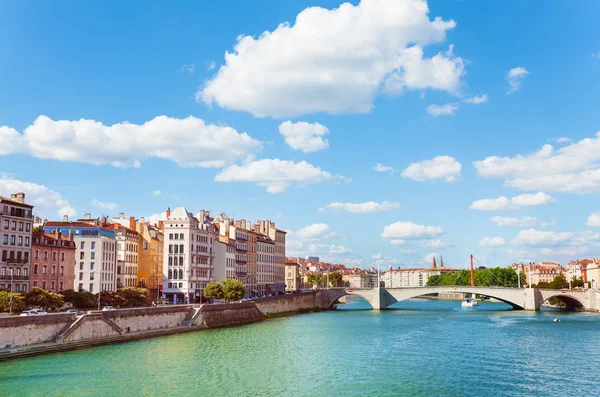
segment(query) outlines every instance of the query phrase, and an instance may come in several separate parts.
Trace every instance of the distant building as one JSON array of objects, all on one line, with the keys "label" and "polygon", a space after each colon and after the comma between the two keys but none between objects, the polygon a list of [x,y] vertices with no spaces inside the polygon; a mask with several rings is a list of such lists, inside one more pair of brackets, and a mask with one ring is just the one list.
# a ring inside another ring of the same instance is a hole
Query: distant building
[{"label": "distant building", "polygon": [[63,236],[58,229],[54,234],[45,234],[41,232],[34,232],[32,236],[32,263],[31,282],[32,287],[37,287],[55,292],[74,289],[76,245],[72,233],[69,237]]},{"label": "distant building", "polygon": [[532,263],[526,264],[520,263],[516,263],[508,267],[520,273],[522,271],[525,275],[527,285],[536,285],[541,282],[550,283],[559,275],[567,274],[559,264],[552,262],[541,262],[538,264]]},{"label": "distant building", "polygon": [[1,253],[0,258],[0,288],[11,289],[11,284],[14,292],[27,292],[31,286],[30,281],[31,259],[30,257],[33,226],[33,216],[32,214],[33,206],[25,203],[25,193],[11,194],[11,198],[0,197],[0,249]]},{"label": "distant building", "polygon": [[301,278],[299,270],[300,265],[296,263],[292,262],[286,262],[285,266],[286,282],[286,291],[295,291],[301,288],[300,284]]},{"label": "distant building", "polygon": [[432,261],[432,268],[405,268],[391,269],[381,275],[381,279],[386,288],[399,288],[422,287],[426,286],[430,278],[435,275],[440,275],[444,273],[455,272],[459,270],[452,268],[443,266],[443,260],[440,256],[440,266],[436,265],[435,256]]},{"label": "distant building", "polygon": [[310,261],[316,262],[320,262],[320,257],[316,256],[309,256],[306,258]]}]

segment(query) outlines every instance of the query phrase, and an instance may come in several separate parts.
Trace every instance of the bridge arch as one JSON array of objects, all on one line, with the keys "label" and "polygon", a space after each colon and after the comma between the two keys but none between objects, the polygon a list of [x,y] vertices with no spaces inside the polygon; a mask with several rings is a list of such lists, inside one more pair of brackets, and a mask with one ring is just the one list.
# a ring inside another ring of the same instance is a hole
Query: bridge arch
[{"label": "bridge arch", "polygon": [[474,294],[491,298],[498,300],[509,305],[516,310],[524,310],[525,308],[524,300],[520,294],[508,289],[499,288],[451,286],[446,288],[442,287],[422,288],[412,288],[390,289],[388,290],[394,297],[396,301],[400,301],[430,294],[450,292],[468,294]]},{"label": "bridge arch", "polygon": [[555,295],[545,296],[542,298],[544,299],[541,303],[541,305],[549,301],[554,298],[564,303],[565,305],[565,309],[570,310],[585,310],[585,304],[575,297],[567,294],[553,294]]}]

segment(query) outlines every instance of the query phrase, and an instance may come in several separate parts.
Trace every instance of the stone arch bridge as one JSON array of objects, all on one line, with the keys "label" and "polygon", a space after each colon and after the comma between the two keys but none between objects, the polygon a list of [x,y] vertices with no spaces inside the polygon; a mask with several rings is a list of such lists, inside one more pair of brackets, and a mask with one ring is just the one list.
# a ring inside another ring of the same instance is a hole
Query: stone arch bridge
[{"label": "stone arch bridge", "polygon": [[322,290],[326,295],[327,303],[331,306],[339,299],[344,296],[359,296],[366,300],[374,310],[382,310],[397,302],[408,299],[431,294],[448,292],[474,294],[485,296],[496,299],[511,305],[514,309],[539,311],[542,304],[552,298],[556,298],[564,302],[568,309],[592,311],[600,311],[600,291],[594,290],[557,290],[529,288],[481,287],[459,286],[452,286],[442,287],[387,288],[363,289],[338,288]]}]

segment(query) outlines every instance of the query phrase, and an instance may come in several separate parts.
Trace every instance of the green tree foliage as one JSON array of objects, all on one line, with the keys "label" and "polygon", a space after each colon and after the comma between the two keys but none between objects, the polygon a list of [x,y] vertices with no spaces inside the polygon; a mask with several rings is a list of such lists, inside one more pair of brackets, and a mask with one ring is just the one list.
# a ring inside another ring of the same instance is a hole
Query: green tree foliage
[{"label": "green tree foliage", "polygon": [[[17,313],[23,311],[26,307],[25,300],[24,296],[18,293],[12,293],[12,312]],[[4,291],[0,291],[0,312],[10,312],[10,292]]]},{"label": "green tree foliage", "polygon": [[63,296],[64,301],[70,303],[73,307],[81,309],[88,309],[97,307],[97,297],[93,294],[89,292],[79,292],[72,289],[60,292]]},{"label": "green tree foliage", "polygon": [[319,286],[322,285],[323,281],[323,277],[321,274],[315,273],[310,273],[312,274],[308,274],[307,279],[306,286],[310,288],[314,286],[315,285]]},{"label": "green tree foliage", "polygon": [[32,287],[30,291],[25,295],[25,303],[27,307],[40,307],[45,309],[56,310],[60,309],[64,304],[63,296],[37,287]]},{"label": "green tree foliage", "polygon": [[[126,304],[126,299],[124,298],[116,292],[112,291],[102,291],[100,294],[100,307],[108,306],[112,306],[116,308],[122,307]],[[97,305],[98,294],[95,294],[95,305]]]},{"label": "green tree foliage", "polygon": [[[498,267],[494,268],[474,270],[474,284],[477,286],[489,286],[512,287],[518,287],[518,277],[516,272],[514,269]],[[470,285],[470,270],[463,270],[453,273],[444,273],[440,275],[435,275],[430,277],[427,284],[429,286],[437,286]],[[522,278],[522,285],[525,278]]]},{"label": "green tree foliage", "polygon": [[223,299],[224,295],[223,290],[223,286],[219,283],[211,280],[203,291],[204,297],[208,299],[213,300]]},{"label": "green tree foliage", "polygon": [[331,273],[325,276],[325,279],[329,281],[329,286],[336,287],[341,286],[342,284],[342,276],[340,273],[334,272],[336,273]]},{"label": "green tree foliage", "polygon": [[223,295],[224,299],[232,301],[239,300],[245,296],[245,285],[238,280],[232,278],[228,278],[222,281]]},{"label": "green tree foliage", "polygon": [[126,301],[120,307],[139,307],[146,306],[150,305],[150,295],[148,289],[144,288],[128,287],[124,287],[118,290],[117,294],[122,297]]}]

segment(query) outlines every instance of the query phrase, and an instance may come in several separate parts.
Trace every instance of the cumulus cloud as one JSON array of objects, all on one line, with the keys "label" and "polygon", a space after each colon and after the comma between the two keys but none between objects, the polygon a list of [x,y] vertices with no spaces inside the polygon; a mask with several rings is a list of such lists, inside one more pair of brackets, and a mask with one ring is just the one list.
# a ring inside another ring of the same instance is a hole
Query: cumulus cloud
[{"label": "cumulus cloud", "polygon": [[464,99],[463,102],[476,105],[487,102],[488,98],[488,95],[486,94],[482,94],[484,95],[476,96],[478,95],[468,98]]},{"label": "cumulus cloud", "polygon": [[159,197],[163,194],[162,191],[158,190],[155,190],[151,192],[151,195],[155,197]]},{"label": "cumulus cloud", "polygon": [[506,245],[506,241],[502,238],[500,237],[485,237],[480,240],[479,245],[485,247],[496,247]]},{"label": "cumulus cloud", "polygon": [[520,90],[523,82],[525,78],[529,73],[524,67],[516,67],[511,69],[510,69],[507,75],[507,80],[509,87],[507,93],[507,95],[511,94]]},{"label": "cumulus cloud", "polygon": [[488,210],[486,211],[496,210],[519,209],[520,207],[544,205],[556,202],[556,200],[551,196],[544,192],[538,192],[534,194],[523,194],[513,197],[509,200],[507,197],[503,196],[493,199],[484,199],[478,200],[472,203],[470,208],[476,210]]},{"label": "cumulus cloud", "polygon": [[383,173],[388,172],[391,174],[392,174],[396,171],[395,170],[394,168],[390,166],[386,166],[380,163],[377,163],[375,167],[373,167],[373,170],[378,172],[382,172]]},{"label": "cumulus cloud", "polygon": [[61,218],[64,214],[70,217],[76,216],[77,212],[61,194],[45,186],[30,182],[18,180],[9,175],[0,173],[0,195],[9,198],[11,194],[21,192],[25,193],[25,202],[34,206],[33,213],[38,216],[51,219],[57,217]]},{"label": "cumulus cloud", "polygon": [[329,204],[322,210],[324,211],[328,210],[332,212],[338,212],[340,211],[352,213],[373,213],[388,212],[400,208],[400,203],[387,201],[377,202],[370,201],[368,202],[359,203],[339,202],[333,202]]},{"label": "cumulus cloud", "polygon": [[91,203],[91,205],[100,209],[109,210],[116,210],[118,207],[118,205],[114,203],[110,202],[102,202],[95,199],[93,199]]},{"label": "cumulus cloud", "polygon": [[505,157],[491,156],[479,161],[475,161],[474,164],[479,176],[486,178],[504,179],[506,186],[528,191],[535,190],[553,191],[583,194],[600,192],[600,131],[594,137],[584,139],[557,149],[547,143],[539,151],[526,155],[517,155],[513,157]]},{"label": "cumulus cloud", "polygon": [[434,117],[454,115],[459,108],[458,103],[450,103],[442,105],[437,105],[433,104],[428,106],[426,109],[428,114]]},{"label": "cumulus cloud", "polygon": [[438,239],[434,239],[422,241],[418,244],[422,247],[429,248],[445,248],[453,246],[454,244],[447,239],[443,238],[436,238]]},{"label": "cumulus cloud", "polygon": [[261,149],[261,143],[244,133],[240,133],[231,127],[206,124],[203,120],[191,116],[183,119],[160,116],[143,124],[121,123],[107,126],[98,121],[81,119],[74,121],[62,120],[56,121],[44,116],[40,116],[21,134],[11,128],[4,126],[0,127],[0,156],[16,153],[26,153],[38,158],[88,163],[96,165],[109,164],[118,167],[139,167],[143,161],[153,158],[165,159],[187,167],[222,167],[236,160],[255,153]]},{"label": "cumulus cloud", "polygon": [[600,227],[600,213],[591,213],[588,218],[587,222],[587,226],[590,227]]},{"label": "cumulus cloud", "polygon": [[553,140],[558,143],[571,143],[574,141],[571,138],[565,137],[554,138]]},{"label": "cumulus cloud", "polygon": [[357,6],[346,3],[335,9],[316,7],[306,8],[297,15],[294,23],[282,23],[274,31],[266,31],[256,38],[251,36],[239,36],[232,52],[225,52],[225,63],[214,78],[206,82],[196,94],[197,100],[235,110],[247,111],[258,117],[291,117],[320,112],[335,114],[369,112],[377,95],[382,92],[395,95],[407,90],[437,89],[453,93],[458,91],[464,71],[464,61],[453,54],[453,47],[430,58],[424,57],[424,47],[446,40],[446,31],[455,27],[454,20],[445,21],[439,17],[430,20],[426,0],[362,0]]},{"label": "cumulus cloud", "polygon": [[273,194],[283,192],[292,185],[305,186],[311,184],[322,182],[350,182],[351,179],[341,176],[332,174],[304,161],[296,162],[286,160],[272,159],[263,159],[249,162],[243,165],[233,165],[221,171],[214,179],[217,182],[249,182],[256,183],[257,186],[265,187],[268,192]]},{"label": "cumulus cloud", "polygon": [[557,244],[564,243],[572,239],[575,235],[567,232],[557,233],[550,231],[541,231],[533,229],[527,229],[519,232],[513,241],[513,243],[517,245],[534,246],[556,245]]},{"label": "cumulus cloud", "polygon": [[495,216],[489,219],[494,223],[499,226],[509,226],[528,227],[535,226],[538,221],[536,218],[530,216],[516,217],[509,217]]},{"label": "cumulus cloud", "polygon": [[434,258],[438,256],[438,254],[434,252],[427,254],[422,258],[422,262],[426,264],[432,264]]},{"label": "cumulus cloud", "polygon": [[355,252],[351,249],[347,247],[340,245],[330,245],[328,253],[334,255],[347,254],[351,254]]},{"label": "cumulus cloud", "polygon": [[421,181],[443,179],[447,182],[454,182],[460,175],[462,167],[460,163],[455,158],[448,156],[438,156],[430,160],[426,160],[419,162],[410,164],[401,174],[402,177],[417,181]]},{"label": "cumulus cloud", "polygon": [[405,240],[401,239],[394,239],[390,241],[390,244],[395,245],[403,245],[407,242]]},{"label": "cumulus cloud", "polygon": [[284,136],[286,144],[295,150],[301,150],[306,153],[310,152],[314,152],[327,149],[329,145],[328,141],[322,137],[330,132],[328,128],[318,123],[299,122],[293,123],[289,120],[279,124],[279,132]]},{"label": "cumulus cloud", "polygon": [[322,223],[316,223],[302,228],[292,233],[292,235],[295,239],[304,240],[321,239],[330,237],[334,235],[330,228],[328,224]]},{"label": "cumulus cloud", "polygon": [[428,226],[416,224],[409,222],[398,222],[385,226],[383,231],[380,236],[387,239],[422,239],[436,237],[443,233],[443,228],[436,226]]},{"label": "cumulus cloud", "polygon": [[155,213],[149,216],[146,216],[145,219],[148,222],[152,225],[157,224],[158,224],[158,221],[164,221],[167,219],[166,214],[166,212],[161,212],[163,213]]}]

